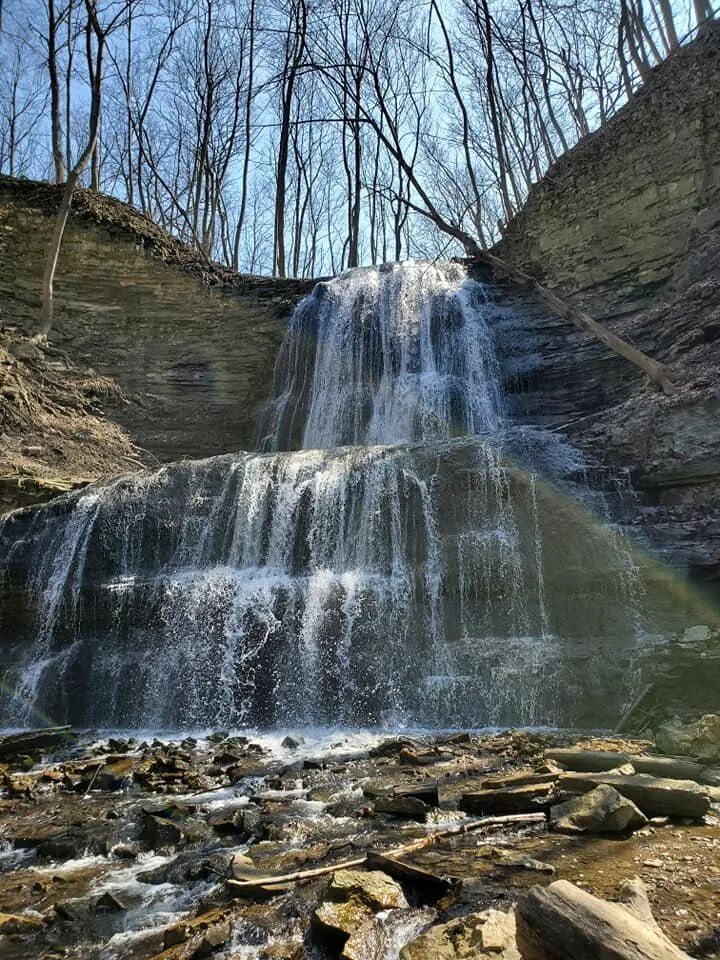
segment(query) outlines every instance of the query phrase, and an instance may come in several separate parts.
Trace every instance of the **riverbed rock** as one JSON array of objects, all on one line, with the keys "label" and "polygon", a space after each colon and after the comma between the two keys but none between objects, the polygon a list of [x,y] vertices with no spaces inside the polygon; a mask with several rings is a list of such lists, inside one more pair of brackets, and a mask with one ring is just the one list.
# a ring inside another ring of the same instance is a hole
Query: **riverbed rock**
[{"label": "riverbed rock", "polygon": [[8,756],[44,750],[59,746],[64,742],[72,742],[71,728],[66,726],[51,727],[14,734],[5,735],[0,738],[0,756]]},{"label": "riverbed rock", "polygon": [[27,934],[37,930],[44,926],[44,922],[41,918],[25,914],[12,914],[0,913],[0,935]]},{"label": "riverbed rock", "polygon": [[411,796],[391,796],[378,797],[375,802],[375,812],[402,818],[424,821],[430,809],[422,800]]},{"label": "riverbed rock", "polygon": [[688,757],[708,763],[720,762],[720,714],[706,714],[694,723],[684,723],[676,718],[661,726],[656,732],[655,738],[657,749],[666,754]]},{"label": "riverbed rock", "polygon": [[539,783],[515,787],[492,790],[483,790],[470,792],[463,794],[460,804],[461,809],[467,812],[482,814],[503,814],[531,812],[537,812],[550,805],[552,799],[553,783]]},{"label": "riverbed rock", "polygon": [[628,775],[610,772],[602,774],[567,773],[560,778],[559,785],[561,790],[578,794],[588,793],[603,784],[613,787],[621,794],[633,802],[647,817],[664,816],[699,818],[706,814],[710,805],[707,789],[692,781],[673,780],[653,777],[644,774]]},{"label": "riverbed rock", "polygon": [[612,786],[602,784],[588,793],[551,807],[549,813],[552,829],[563,832],[612,833],[622,833],[635,830],[647,824],[647,818],[632,801],[623,796]]},{"label": "riverbed rock", "polygon": [[407,908],[408,904],[400,885],[382,871],[340,870],[335,873],[326,893],[324,900],[315,912],[315,919],[320,927],[332,935],[347,938],[373,917],[378,911],[392,909]]},{"label": "riverbed rock", "polygon": [[400,950],[400,960],[497,960],[522,960],[515,942],[515,919],[513,914],[491,909],[452,920],[448,923],[434,926]]}]

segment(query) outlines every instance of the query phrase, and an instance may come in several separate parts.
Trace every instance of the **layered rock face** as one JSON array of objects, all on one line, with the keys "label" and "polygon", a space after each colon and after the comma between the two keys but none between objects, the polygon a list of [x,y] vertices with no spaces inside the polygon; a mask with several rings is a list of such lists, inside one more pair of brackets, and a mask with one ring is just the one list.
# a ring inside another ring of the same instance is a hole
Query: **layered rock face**
[{"label": "layered rock face", "polygon": [[[265,400],[275,361],[290,312],[312,285],[301,281],[281,281],[243,276],[203,263],[196,255],[126,205],[88,191],[79,191],[63,244],[56,282],[56,322],[50,336],[52,345],[66,349],[76,364],[83,364],[114,380],[130,402],[105,403],[105,413],[127,431],[136,443],[159,461],[211,455],[252,446],[257,414]],[[59,192],[52,186],[0,177],[0,296],[2,325],[32,334],[39,315],[41,277]]]},{"label": "layered rock face", "polygon": [[532,189],[528,202],[509,225],[497,252],[532,271],[547,284],[573,299],[621,336],[675,370],[678,384],[673,396],[663,397],[629,366],[593,340],[528,305],[528,322],[537,337],[537,357],[518,369],[518,391],[531,397],[527,408],[542,406],[546,421],[561,429],[588,455],[608,467],[626,466],[642,501],[638,519],[663,559],[717,595],[720,572],[720,397],[717,374],[720,333],[720,111],[715,93],[720,82],[720,31],[715,27],[656,69],[647,85],[601,130],[580,142]]},{"label": "layered rock face", "polygon": [[602,316],[643,304],[673,278],[694,234],[703,234],[720,222],[720,128],[717,95],[720,84],[720,31],[714,28],[700,40],[678,51],[656,70],[648,83],[598,132],[583,139],[575,148],[564,155],[532,190],[525,205],[509,225],[497,252],[511,261],[520,264]]}]

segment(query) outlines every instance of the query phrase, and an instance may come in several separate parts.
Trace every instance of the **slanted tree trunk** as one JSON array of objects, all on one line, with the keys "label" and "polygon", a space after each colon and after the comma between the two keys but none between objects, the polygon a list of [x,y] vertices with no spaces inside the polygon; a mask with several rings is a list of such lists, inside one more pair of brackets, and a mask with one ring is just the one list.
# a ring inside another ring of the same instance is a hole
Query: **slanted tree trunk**
[{"label": "slanted tree trunk", "polygon": [[54,299],[54,279],[63,237],[72,202],[74,190],[97,145],[101,108],[103,60],[107,31],[102,29],[98,21],[94,0],[85,0],[89,29],[95,37],[97,42],[96,63],[92,78],[90,121],[88,143],[67,178],[57,213],[44,273],[42,287],[42,304],[39,329],[38,334],[46,337],[52,327]]}]

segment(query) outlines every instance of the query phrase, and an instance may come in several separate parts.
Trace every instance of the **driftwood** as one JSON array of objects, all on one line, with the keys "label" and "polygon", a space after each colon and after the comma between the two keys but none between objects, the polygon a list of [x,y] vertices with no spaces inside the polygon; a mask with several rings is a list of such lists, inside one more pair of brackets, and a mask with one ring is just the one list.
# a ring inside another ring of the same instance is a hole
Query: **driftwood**
[{"label": "driftwood", "polygon": [[498,789],[484,789],[463,794],[460,805],[463,810],[473,813],[521,813],[540,810],[550,806],[553,801],[553,782],[529,784],[521,786]]},{"label": "driftwood", "polygon": [[612,903],[596,898],[567,881],[557,881],[544,888],[537,885],[521,896],[516,909],[517,945],[524,960],[629,960],[689,960],[688,955],[675,946],[661,931],[654,920],[643,884],[637,879],[623,884],[620,903]]},{"label": "driftwood", "polygon": [[[461,835],[486,827],[508,825],[527,825],[546,821],[544,813],[527,814],[492,817],[484,817],[430,834],[404,846],[385,851],[382,856],[393,860],[431,845],[439,840]],[[231,892],[239,896],[246,892],[312,879],[338,871],[367,865],[370,858],[366,855],[354,859],[335,863],[320,867],[277,876],[260,876],[245,880],[227,880],[227,885]]]}]

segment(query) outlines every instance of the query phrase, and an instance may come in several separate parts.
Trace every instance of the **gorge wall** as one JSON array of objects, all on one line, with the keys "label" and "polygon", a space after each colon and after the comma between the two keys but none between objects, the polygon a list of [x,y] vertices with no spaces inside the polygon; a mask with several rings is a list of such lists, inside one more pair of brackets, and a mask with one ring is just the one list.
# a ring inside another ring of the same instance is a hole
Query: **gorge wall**
[{"label": "gorge wall", "polygon": [[618,113],[597,132],[586,137],[562,157],[532,189],[526,203],[507,228],[497,253],[549,282],[597,314],[606,315],[642,305],[680,274],[692,241],[720,223],[720,128],[717,93],[720,88],[720,30],[715,26],[696,41],[680,49],[652,73],[649,80]]},{"label": "gorge wall", "polygon": [[[125,399],[104,403],[105,414],[125,429],[140,448],[161,461],[207,456],[247,447],[252,441],[258,411],[265,399],[279,346],[294,305],[313,285],[303,281],[283,281],[239,275],[204,263],[188,248],[171,238],[150,221],[118,201],[87,191],[78,191],[62,248],[56,282],[56,321],[50,336],[51,345],[66,350],[74,363],[93,368],[99,374],[114,379]],[[52,186],[0,177],[0,322],[5,329],[33,334],[39,311],[42,271],[59,192]]]}]

